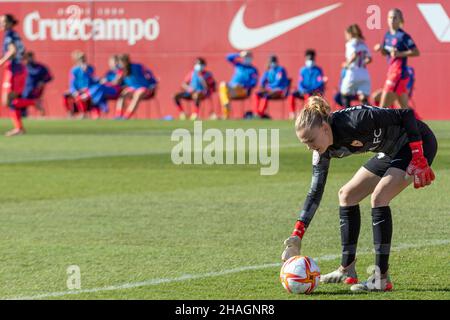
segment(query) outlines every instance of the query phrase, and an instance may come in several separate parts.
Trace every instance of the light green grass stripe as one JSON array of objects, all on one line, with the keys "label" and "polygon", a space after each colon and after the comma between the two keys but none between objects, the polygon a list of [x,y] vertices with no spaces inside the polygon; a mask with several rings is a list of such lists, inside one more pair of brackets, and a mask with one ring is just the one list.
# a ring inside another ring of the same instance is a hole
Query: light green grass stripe
[{"label": "light green grass stripe", "polygon": [[[155,150],[146,152],[108,153],[103,152],[101,153],[88,153],[78,156],[69,156],[43,157],[29,158],[17,160],[0,160],[0,164],[32,163],[35,162],[60,161],[73,161],[93,159],[99,158],[122,157],[132,157],[158,155],[171,154],[171,150]],[[288,144],[284,145],[280,145],[279,149],[299,147],[299,144]],[[236,152],[248,152],[248,149],[236,148],[234,150]],[[218,149],[214,152],[224,153],[232,149],[228,149]],[[258,152],[264,151],[271,150],[270,146],[269,148],[258,148]]]},{"label": "light green grass stripe", "polygon": [[[248,271],[258,270],[276,267],[280,267],[282,263],[270,263],[272,264],[267,264],[251,266],[247,266],[231,269],[215,272],[211,272],[194,275],[187,274],[176,278],[170,278],[152,279],[140,282],[128,283],[97,288],[55,292],[29,296],[22,296],[7,298],[1,298],[4,300],[30,300],[52,298],[70,295],[76,295],[86,293],[93,293],[129,289],[140,287],[152,286],[167,283],[187,281],[221,276]],[[450,240],[431,240],[426,242],[417,244],[400,244],[392,248],[391,251],[399,251],[411,249],[415,249],[424,247],[444,245],[450,244]],[[330,261],[339,258],[341,254],[329,254],[314,259],[318,261]],[[373,250],[365,249],[358,254],[369,254],[373,252]]]}]

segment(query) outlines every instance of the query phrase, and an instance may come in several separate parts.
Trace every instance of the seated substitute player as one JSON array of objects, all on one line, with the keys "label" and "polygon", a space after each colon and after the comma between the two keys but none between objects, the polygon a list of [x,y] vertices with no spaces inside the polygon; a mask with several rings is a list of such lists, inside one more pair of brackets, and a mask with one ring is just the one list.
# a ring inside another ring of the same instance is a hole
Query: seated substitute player
[{"label": "seated substitute player", "polygon": [[274,99],[278,99],[283,98],[289,85],[289,78],[288,80],[286,69],[280,65],[279,65],[277,56],[271,55],[268,60],[267,69],[264,73],[260,80],[260,89],[254,95],[254,101],[253,112],[256,116],[260,117],[264,117],[268,104],[268,100]]},{"label": "seated substitute player", "polygon": [[[416,119],[411,109],[387,109],[363,105],[347,108],[330,114],[330,106],[323,98],[315,96],[310,98],[296,120],[295,127],[298,139],[313,151],[313,174],[311,187],[292,234],[285,242],[286,248],[281,256],[283,260],[300,253],[301,240],[319,205],[323,194],[331,158],[341,158],[354,154],[370,151],[378,153],[358,170],[351,180],[339,190],[339,209],[342,252],[341,266],[335,271],[321,276],[321,283],[341,283],[354,284],[350,289],[355,292],[372,291],[392,291],[392,284],[388,272],[392,232],[392,222],[390,201],[409,185],[413,180],[415,188],[425,187],[434,180],[434,174],[430,166],[437,152],[437,142],[433,133],[426,124]],[[357,243],[360,229],[360,212],[359,203],[371,193],[373,235],[375,251],[375,271],[366,282],[356,284],[357,276],[355,268]]]},{"label": "seated substitute player", "polygon": [[415,43],[409,34],[408,34],[401,28],[404,23],[403,12],[398,9],[391,9],[388,13],[388,24],[389,28],[384,37],[383,44],[379,44],[375,45],[374,50],[379,51],[382,55],[387,56],[389,65],[387,77],[383,90],[380,103],[380,107],[391,107],[396,98],[402,108],[409,108],[407,90],[407,84],[409,80],[409,75],[407,69],[407,61],[408,57],[418,57],[420,53]]},{"label": "seated substitute player", "polygon": [[[146,68],[141,64],[131,62],[128,54],[123,54],[119,56],[119,66],[123,74],[123,83],[124,87],[117,102],[116,111],[116,119],[121,120],[119,119],[125,120],[130,119],[136,110],[141,100],[152,99],[155,95],[157,87],[157,81],[150,69]],[[129,99],[131,100],[125,111],[125,101]]]},{"label": "seated substitute player", "polygon": [[41,115],[44,115],[45,111],[43,108],[41,98],[44,91],[45,85],[53,79],[47,67],[40,63],[35,61],[33,52],[27,51],[24,55],[23,59],[26,67],[27,73],[24,90],[20,96],[12,100],[11,107],[15,110],[21,110],[21,116],[26,116],[27,107],[34,106],[40,111]]},{"label": "seated substitute player", "polygon": [[123,75],[122,71],[118,66],[118,55],[112,55],[109,59],[108,63],[110,68],[102,79],[88,87],[87,91],[81,94],[80,103],[85,103],[84,109],[89,109],[93,119],[97,119],[101,117],[101,112],[105,113],[109,113],[108,102],[110,100],[117,100],[120,96],[122,89]]},{"label": "seated substitute player", "polygon": [[72,58],[75,64],[73,68],[71,69],[70,74],[69,92],[63,93],[63,103],[70,117],[74,115],[74,113],[78,113],[80,118],[85,118],[88,106],[85,100],[85,96],[83,94],[88,92],[88,88],[99,82],[94,76],[95,68],[87,62],[86,54],[81,51],[77,50],[72,53]]},{"label": "seated substitute player", "polygon": [[110,57],[108,61],[109,69],[105,74],[101,80],[100,78],[100,83],[110,89],[108,93],[107,100],[117,100],[120,96],[122,88],[123,73],[119,65],[119,56],[115,54]]},{"label": "seated substitute player", "polygon": [[211,95],[215,90],[215,81],[211,72],[206,70],[206,61],[204,58],[198,57],[195,62],[194,67],[187,75],[181,86],[182,90],[174,95],[174,101],[179,111],[179,117],[182,121],[186,119],[186,115],[182,105],[182,100],[190,100],[194,101],[195,107],[195,111],[191,115],[191,120],[196,120],[199,113],[201,101],[211,96]]},{"label": "seated substitute player", "polygon": [[247,51],[243,51],[240,53],[235,53],[227,55],[227,60],[235,67],[233,76],[229,83],[221,82],[219,88],[219,96],[222,108],[223,118],[226,119],[229,117],[231,105],[231,100],[236,99],[244,99],[250,96],[252,89],[256,86],[258,79],[258,71],[252,63],[253,61],[253,56],[251,52]]},{"label": "seated substitute player", "polygon": [[21,110],[12,108],[11,104],[14,98],[18,98],[24,89],[26,78],[26,69],[22,63],[22,59],[25,49],[21,39],[17,32],[13,28],[19,23],[14,16],[10,14],[5,14],[0,16],[0,30],[5,32],[2,47],[2,55],[0,59],[0,66],[6,66],[3,73],[2,94],[1,104],[10,108],[10,115],[14,125],[14,129],[8,131],[5,135],[10,136],[20,135],[25,133],[21,119]]},{"label": "seated substitute player", "polygon": [[317,66],[315,61],[316,57],[316,52],[312,49],[307,49],[305,52],[305,64],[299,71],[299,78],[298,83],[297,90],[292,93],[289,98],[289,106],[290,110],[289,115],[290,120],[295,118],[295,109],[296,111],[295,101],[296,99],[305,100],[310,96],[315,95],[323,95],[325,88],[325,78],[322,69],[318,66]]}]

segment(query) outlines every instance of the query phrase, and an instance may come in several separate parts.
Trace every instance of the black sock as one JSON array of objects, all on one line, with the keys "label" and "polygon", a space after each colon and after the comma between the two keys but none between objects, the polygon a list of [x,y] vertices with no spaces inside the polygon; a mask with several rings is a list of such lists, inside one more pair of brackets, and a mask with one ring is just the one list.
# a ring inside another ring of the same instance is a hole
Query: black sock
[{"label": "black sock", "polygon": [[372,216],[373,236],[376,256],[376,260],[375,265],[380,268],[380,273],[383,274],[387,272],[389,265],[389,258],[391,243],[393,226],[392,228],[392,220],[391,211],[389,206],[382,207],[372,208]]},{"label": "black sock", "polygon": [[341,241],[342,247],[342,255],[341,266],[346,267],[350,264],[355,260],[357,244],[360,230],[361,219],[360,214],[360,209],[358,204],[354,206],[340,206],[339,212],[340,218]]}]

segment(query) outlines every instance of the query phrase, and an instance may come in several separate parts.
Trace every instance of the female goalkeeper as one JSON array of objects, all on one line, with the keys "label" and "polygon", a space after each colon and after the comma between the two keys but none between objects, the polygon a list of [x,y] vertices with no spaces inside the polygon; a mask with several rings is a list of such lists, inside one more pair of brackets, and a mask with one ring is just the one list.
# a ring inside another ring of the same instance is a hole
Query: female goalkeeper
[{"label": "female goalkeeper", "polygon": [[[341,266],[336,270],[321,277],[323,283],[343,283],[352,284],[351,290],[355,292],[368,291],[392,291],[392,284],[388,275],[388,266],[392,233],[392,223],[390,201],[409,185],[413,180],[415,188],[425,187],[434,180],[434,174],[430,166],[437,152],[437,142],[433,133],[426,124],[416,119],[412,109],[386,109],[363,105],[345,109],[332,113],[326,100],[321,97],[313,96],[308,101],[296,120],[295,127],[297,137],[313,151],[313,174],[311,187],[292,234],[284,243],[286,247],[282,255],[283,260],[300,253],[301,240],[320,203],[324,189],[331,158],[340,158],[354,154],[370,151],[378,153],[359,169],[349,182],[339,190],[339,207],[342,253]],[[360,229],[360,213],[359,202],[369,195],[371,194],[373,236],[375,249],[375,271],[366,282],[358,283],[355,267],[356,248]]]}]

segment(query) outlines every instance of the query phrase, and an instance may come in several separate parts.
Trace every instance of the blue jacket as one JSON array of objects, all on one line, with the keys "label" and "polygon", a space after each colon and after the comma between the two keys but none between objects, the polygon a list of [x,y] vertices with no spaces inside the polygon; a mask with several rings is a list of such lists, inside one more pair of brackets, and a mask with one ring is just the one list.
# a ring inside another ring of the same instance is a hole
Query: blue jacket
[{"label": "blue jacket", "polygon": [[203,71],[198,71],[194,70],[189,72],[185,79],[185,83],[189,85],[190,89],[194,92],[203,92],[206,94],[208,94],[215,90],[215,81],[211,72],[205,70]]},{"label": "blue jacket", "polygon": [[103,112],[108,112],[108,107],[107,103],[108,99],[112,98],[117,96],[119,92],[116,86],[110,86],[106,84],[102,84],[98,82],[98,83],[95,84],[89,87],[88,90],[91,100],[92,104],[99,107]]},{"label": "blue jacket", "polygon": [[70,92],[73,93],[82,89],[85,89],[89,87],[98,82],[94,77],[94,67],[90,65],[88,65],[85,71],[80,66],[76,66],[71,69],[70,75]]},{"label": "blue jacket", "polygon": [[41,92],[37,87],[39,83],[46,83],[52,80],[52,76],[48,70],[44,65],[37,63],[28,63],[26,66],[27,71],[27,75],[24,89],[22,93],[22,97],[28,99],[38,98]]},{"label": "blue jacket", "polygon": [[307,94],[317,90],[323,90],[324,85],[322,68],[314,65],[310,67],[305,66],[300,69],[299,76],[298,87],[298,91],[303,94]]},{"label": "blue jacket", "polygon": [[131,66],[131,70],[130,75],[126,76],[123,80],[125,86],[130,87],[134,89],[145,88],[153,88],[157,85],[157,81],[152,72],[148,69],[144,68],[144,66],[140,64],[132,63]]},{"label": "blue jacket", "polygon": [[232,78],[228,84],[232,87],[241,86],[248,89],[252,89],[256,86],[258,78],[258,72],[256,68],[252,65],[246,65],[239,61],[239,54],[237,53],[227,55],[227,60],[235,66],[234,74]]},{"label": "blue jacket", "polygon": [[277,66],[274,68],[270,68],[264,72],[264,73],[260,81],[260,84],[262,88],[267,88],[273,90],[279,90],[284,91],[287,87],[289,83],[286,70],[281,66]]},{"label": "blue jacket", "polygon": [[105,81],[109,83],[114,81],[118,75],[118,69],[109,69],[105,74],[103,78]]}]

